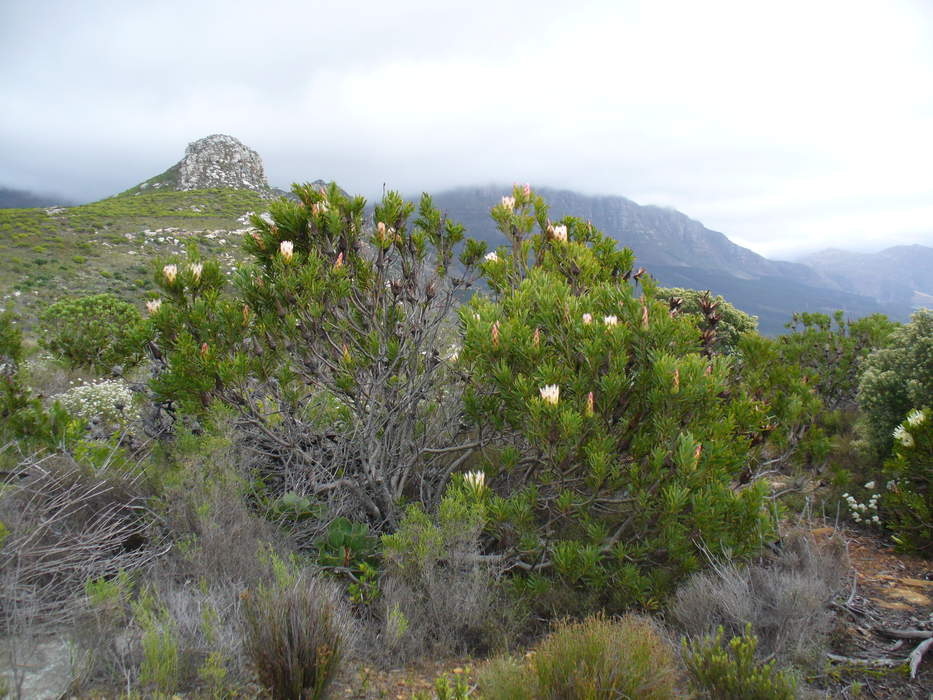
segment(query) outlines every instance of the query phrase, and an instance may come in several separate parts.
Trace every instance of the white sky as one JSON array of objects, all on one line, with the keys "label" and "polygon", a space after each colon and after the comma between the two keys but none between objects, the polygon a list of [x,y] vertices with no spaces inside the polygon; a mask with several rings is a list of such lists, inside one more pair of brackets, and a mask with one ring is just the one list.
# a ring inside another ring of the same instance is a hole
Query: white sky
[{"label": "white sky", "polygon": [[212,133],[230,133],[261,153],[272,185],[324,178],[372,198],[386,185],[409,193],[472,184],[525,182],[628,197],[642,204],[671,205],[758,252],[777,258],[830,246],[869,251],[900,243],[933,243],[933,0],[637,0],[553,2],[402,0],[336,2],[0,0],[0,185],[52,192],[79,200],[99,199],[132,186],[177,162],[189,142]]}]

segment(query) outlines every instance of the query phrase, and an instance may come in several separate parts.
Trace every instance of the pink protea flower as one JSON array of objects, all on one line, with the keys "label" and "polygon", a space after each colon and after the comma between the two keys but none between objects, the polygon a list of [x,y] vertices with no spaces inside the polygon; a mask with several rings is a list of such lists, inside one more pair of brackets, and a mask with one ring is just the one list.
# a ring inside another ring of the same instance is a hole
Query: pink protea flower
[{"label": "pink protea flower", "polygon": [[526,183],[523,188],[523,192],[526,198],[531,196],[531,185]]},{"label": "pink protea flower", "polygon": [[540,329],[536,328],[533,335],[533,344],[536,348],[540,346]]},{"label": "pink protea flower", "polygon": [[557,225],[551,227],[551,232],[554,239],[559,242],[567,242],[568,238],[568,230],[566,225]]},{"label": "pink protea flower", "polygon": [[582,316],[582,320],[584,324],[585,325],[589,325],[592,323],[593,319],[592,314],[588,313],[584,313]]},{"label": "pink protea flower", "polygon": [[162,302],[160,298],[155,300],[147,301],[146,306],[147,312],[151,315],[155,314],[160,310]]},{"label": "pink protea flower", "polygon": [[339,253],[334,265],[334,269],[338,269],[342,267],[344,263],[344,259],[342,251],[341,253]]},{"label": "pink protea flower", "polygon": [[499,338],[500,334],[499,327],[499,322],[495,321],[491,329],[491,336],[493,347],[498,348],[499,344]]}]

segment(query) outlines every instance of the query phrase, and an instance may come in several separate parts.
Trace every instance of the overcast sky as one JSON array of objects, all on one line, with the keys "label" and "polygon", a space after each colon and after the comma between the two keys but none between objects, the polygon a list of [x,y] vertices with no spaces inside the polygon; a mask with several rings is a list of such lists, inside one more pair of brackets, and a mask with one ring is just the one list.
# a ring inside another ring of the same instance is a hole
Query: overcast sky
[{"label": "overcast sky", "polygon": [[272,185],[322,178],[373,198],[386,186],[409,193],[470,184],[529,182],[671,206],[767,256],[789,258],[799,252],[832,246],[871,251],[899,243],[933,243],[933,0],[660,0],[447,2],[431,0],[249,2],[52,0],[0,0],[0,185],[50,192],[84,202],[112,195],[160,172],[180,159],[187,143],[212,133],[229,133],[261,153]]}]

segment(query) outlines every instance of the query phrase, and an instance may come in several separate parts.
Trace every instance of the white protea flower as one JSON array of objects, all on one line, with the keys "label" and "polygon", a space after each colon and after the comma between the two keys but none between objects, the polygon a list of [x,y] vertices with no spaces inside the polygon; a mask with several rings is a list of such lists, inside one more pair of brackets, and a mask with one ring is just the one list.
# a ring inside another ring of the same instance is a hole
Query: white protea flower
[{"label": "white protea flower", "polygon": [[917,409],[913,409],[908,415],[906,420],[907,424],[911,427],[918,427],[924,423],[926,417],[924,412]]},{"label": "white protea flower", "polygon": [[292,241],[286,241],[288,240],[280,242],[280,253],[285,261],[286,262],[290,262],[293,257],[293,251],[294,247]]},{"label": "white protea flower", "polygon": [[515,205],[515,198],[511,196],[503,196],[501,199],[501,205],[508,210],[513,212]]},{"label": "white protea flower", "polygon": [[485,475],[483,471],[472,471],[464,474],[464,482],[477,494],[481,493],[485,488]]},{"label": "white protea flower", "polygon": [[539,389],[540,395],[543,401],[548,404],[557,406],[559,400],[560,386],[555,384],[556,385],[547,385]]},{"label": "white protea flower", "polygon": [[162,302],[160,298],[155,300],[151,300],[146,302],[146,306],[147,312],[151,315],[155,314],[160,310]]},{"label": "white protea flower", "polygon": [[875,481],[870,481],[864,484],[864,488],[868,490],[873,490],[875,487]]},{"label": "white protea flower", "polygon": [[582,322],[586,325],[592,324],[593,318],[592,314],[588,313],[584,313],[582,317]]},{"label": "white protea flower", "polygon": [[200,280],[203,268],[203,264],[199,263],[195,263],[188,266],[189,270],[192,274],[195,280],[199,282]]},{"label": "white protea flower", "polygon": [[903,425],[898,425],[893,432],[894,439],[900,442],[902,446],[910,448],[914,446],[914,440],[911,434],[907,431]]},{"label": "white protea flower", "polygon": [[491,251],[485,255],[484,260],[488,262],[499,262],[499,257],[495,251]]},{"label": "white protea flower", "polygon": [[560,242],[566,242],[568,239],[568,231],[566,225],[557,225],[550,228],[554,239]]},{"label": "white protea flower", "polygon": [[168,264],[163,267],[163,275],[169,284],[173,284],[177,276],[177,266],[174,264]]},{"label": "white protea flower", "polygon": [[618,320],[617,316],[613,315],[609,315],[604,317],[603,321],[607,327],[612,327],[618,324]]}]

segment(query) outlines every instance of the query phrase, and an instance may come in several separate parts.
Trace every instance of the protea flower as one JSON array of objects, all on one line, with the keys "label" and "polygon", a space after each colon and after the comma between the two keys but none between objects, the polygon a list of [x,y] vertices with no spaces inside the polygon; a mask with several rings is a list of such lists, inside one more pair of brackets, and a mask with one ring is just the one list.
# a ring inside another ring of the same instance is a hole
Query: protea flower
[{"label": "protea flower", "polygon": [[558,224],[557,226],[548,226],[547,230],[549,237],[562,243],[567,243],[567,227],[562,224]]},{"label": "protea flower", "polygon": [[285,262],[290,262],[293,257],[293,248],[294,250],[293,242],[289,241],[281,241],[279,249],[281,254]]},{"label": "protea flower", "polygon": [[343,253],[341,252],[340,251],[334,265],[334,269],[338,269],[342,267],[344,263]]},{"label": "protea flower", "polygon": [[197,283],[200,281],[203,268],[203,264],[199,263],[195,263],[193,264],[189,264],[188,268]]},{"label": "protea flower", "polygon": [[526,197],[530,198],[531,194],[531,185],[526,183],[523,188],[523,193]]},{"label": "protea flower", "polygon": [[540,343],[540,329],[536,328],[533,335],[533,344],[535,347],[539,347]]},{"label": "protea flower", "polygon": [[893,432],[893,437],[905,447],[909,448],[914,446],[914,440],[911,434],[907,431],[903,425],[898,425]]},{"label": "protea flower", "polygon": [[499,257],[495,251],[491,251],[484,256],[484,260],[488,262],[499,262]]},{"label": "protea flower", "polygon": [[673,380],[673,393],[679,392],[680,382],[680,375],[679,368],[675,368]]},{"label": "protea flower", "polygon": [[591,390],[587,396],[586,406],[585,411],[585,415],[590,416],[594,416],[594,394]]},{"label": "protea flower", "polygon": [[495,321],[492,326],[491,331],[491,337],[492,343],[494,347],[498,348],[499,344],[499,337],[500,333],[499,328],[499,322]]},{"label": "protea flower", "polygon": [[513,212],[515,205],[515,198],[511,196],[503,196],[501,199],[501,205],[506,209]]},{"label": "protea flower", "polygon": [[485,475],[483,471],[472,471],[464,474],[464,481],[469,488],[477,495],[481,494],[485,488]]},{"label": "protea flower", "polygon": [[173,284],[177,276],[177,266],[174,264],[168,264],[163,267],[163,274],[165,278],[169,284]]},{"label": "protea flower", "polygon": [[559,401],[560,386],[555,384],[556,385],[547,385],[539,389],[541,398],[545,403],[556,406]]},{"label": "protea flower", "polygon": [[147,301],[146,306],[147,312],[151,315],[157,313],[160,309],[162,303],[161,299],[154,299],[156,300]]},{"label": "protea flower", "polygon": [[907,424],[911,427],[918,427],[924,423],[926,417],[924,412],[917,409],[913,409],[908,415],[906,420]]},{"label": "protea flower", "polygon": [[584,313],[582,316],[582,322],[585,324],[583,325],[587,325],[591,324],[593,319],[592,314],[588,313]]},{"label": "protea flower", "polygon": [[607,327],[614,327],[618,322],[617,316],[613,315],[606,315],[603,320]]}]

